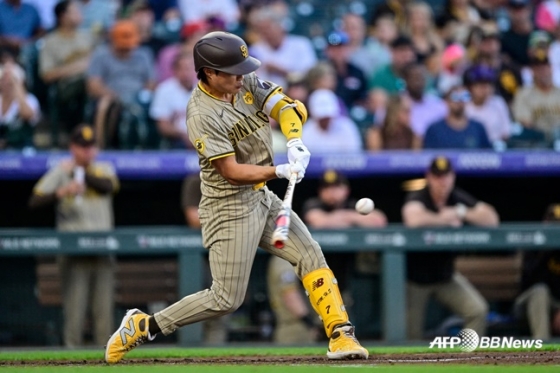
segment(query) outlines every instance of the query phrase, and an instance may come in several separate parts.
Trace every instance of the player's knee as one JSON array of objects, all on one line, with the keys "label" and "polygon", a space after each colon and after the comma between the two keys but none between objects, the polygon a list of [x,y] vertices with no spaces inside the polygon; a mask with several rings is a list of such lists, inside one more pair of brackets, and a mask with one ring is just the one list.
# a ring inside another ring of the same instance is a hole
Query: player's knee
[{"label": "player's knee", "polygon": [[223,314],[233,313],[235,311],[240,307],[244,300],[244,296],[239,296],[231,295],[229,296],[221,296],[217,297],[216,302],[218,306],[218,311]]}]

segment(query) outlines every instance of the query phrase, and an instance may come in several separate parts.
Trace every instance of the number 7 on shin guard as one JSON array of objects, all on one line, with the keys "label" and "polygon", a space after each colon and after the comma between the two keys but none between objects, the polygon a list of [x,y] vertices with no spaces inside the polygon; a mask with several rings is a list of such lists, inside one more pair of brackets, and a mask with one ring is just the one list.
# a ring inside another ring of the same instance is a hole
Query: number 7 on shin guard
[{"label": "number 7 on shin guard", "polygon": [[348,323],[349,319],[339,290],[337,281],[332,272],[329,268],[322,268],[311,272],[304,276],[302,280],[303,285],[308,295],[311,304],[313,308],[319,315],[323,321],[326,334],[330,338],[336,326],[343,324]]}]

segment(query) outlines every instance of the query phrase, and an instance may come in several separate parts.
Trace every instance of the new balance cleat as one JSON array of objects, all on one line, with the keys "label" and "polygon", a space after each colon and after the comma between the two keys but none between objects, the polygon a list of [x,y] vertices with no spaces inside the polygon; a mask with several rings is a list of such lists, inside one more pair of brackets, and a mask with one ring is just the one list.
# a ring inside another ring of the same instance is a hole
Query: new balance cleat
[{"label": "new balance cleat", "polygon": [[110,338],[107,344],[105,354],[105,361],[110,364],[114,364],[120,361],[126,353],[147,341],[152,341],[155,337],[150,337],[148,329],[148,323],[149,315],[137,309],[130,309],[125,315],[118,329]]},{"label": "new balance cleat", "polygon": [[336,328],[333,332],[330,339],[327,355],[328,358],[333,360],[350,359],[368,359],[369,354],[367,350],[360,345],[354,334],[354,327],[351,325],[343,325]]}]

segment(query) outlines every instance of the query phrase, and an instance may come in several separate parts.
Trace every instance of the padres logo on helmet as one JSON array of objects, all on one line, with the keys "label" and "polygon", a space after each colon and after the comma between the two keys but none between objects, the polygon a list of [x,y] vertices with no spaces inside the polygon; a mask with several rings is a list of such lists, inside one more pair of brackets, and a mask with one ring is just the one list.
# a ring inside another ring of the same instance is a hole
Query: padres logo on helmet
[{"label": "padres logo on helmet", "polygon": [[194,57],[195,69],[198,73],[204,67],[210,68],[234,75],[243,75],[248,74],[254,71],[260,66],[261,62],[256,58],[249,56],[248,48],[244,40],[238,36],[227,32],[218,31],[209,33],[202,37],[195,45],[193,51]]}]

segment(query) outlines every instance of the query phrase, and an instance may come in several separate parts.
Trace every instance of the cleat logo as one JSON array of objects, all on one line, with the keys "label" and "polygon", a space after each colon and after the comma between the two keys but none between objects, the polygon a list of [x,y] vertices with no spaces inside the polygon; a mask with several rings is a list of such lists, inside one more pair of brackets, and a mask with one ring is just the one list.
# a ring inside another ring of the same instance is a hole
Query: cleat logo
[{"label": "cleat logo", "polygon": [[324,280],[325,279],[321,278],[317,280],[312,282],[312,291],[313,291],[318,288],[324,285]]},{"label": "cleat logo", "polygon": [[123,346],[127,345],[127,336],[132,337],[136,334],[136,330],[132,318],[130,318],[128,325],[128,329],[126,326],[121,329],[120,334]]}]

